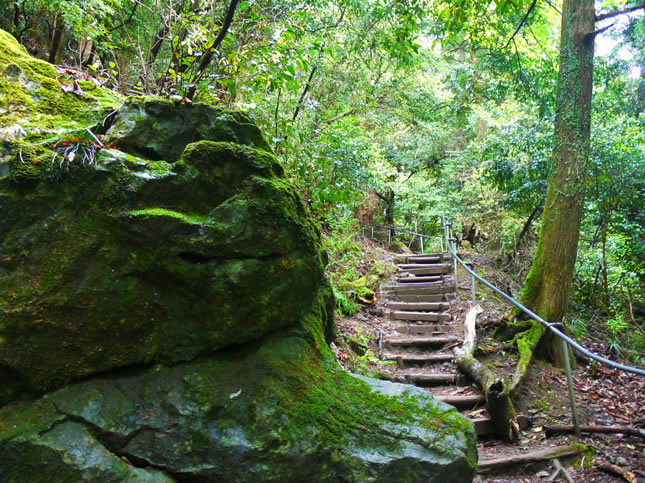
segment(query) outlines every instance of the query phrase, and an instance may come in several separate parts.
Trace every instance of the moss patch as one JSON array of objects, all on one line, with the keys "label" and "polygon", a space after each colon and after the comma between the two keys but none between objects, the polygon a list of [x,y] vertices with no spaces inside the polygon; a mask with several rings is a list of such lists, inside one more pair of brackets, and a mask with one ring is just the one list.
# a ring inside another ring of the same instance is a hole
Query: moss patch
[{"label": "moss patch", "polygon": [[58,72],[54,66],[41,60],[30,57],[25,49],[7,32],[0,30],[0,136],[7,136],[7,128],[18,125],[24,130],[24,141],[33,144],[48,139],[53,139],[62,133],[95,125],[123,102],[108,89],[97,88],[93,83],[81,83],[85,93],[81,97],[61,91],[61,82],[70,83],[74,80]]}]

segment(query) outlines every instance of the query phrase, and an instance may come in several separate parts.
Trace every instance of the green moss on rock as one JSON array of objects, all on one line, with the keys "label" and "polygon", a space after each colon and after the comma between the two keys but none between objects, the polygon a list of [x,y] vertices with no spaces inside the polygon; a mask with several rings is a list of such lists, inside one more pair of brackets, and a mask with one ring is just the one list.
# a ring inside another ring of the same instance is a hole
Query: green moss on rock
[{"label": "green moss on rock", "polygon": [[58,72],[54,66],[41,60],[30,57],[25,49],[7,32],[0,30],[0,137],[23,138],[27,142],[36,143],[46,139],[54,139],[58,135],[77,129],[92,126],[100,122],[111,111],[117,108],[123,102],[109,90],[96,87],[91,83],[81,83],[85,93],[81,97],[61,91],[61,82],[72,82],[71,78]]},{"label": "green moss on rock", "polygon": [[[123,376],[103,377],[70,386],[46,396],[38,402],[57,409],[44,420],[55,418],[57,425],[43,423],[35,429],[27,423],[38,410],[36,405],[23,407],[16,429],[7,438],[0,433],[0,467],[4,463],[9,472],[16,471],[20,463],[1,457],[20,451],[38,461],[44,448],[40,440],[31,437],[35,430],[41,431],[41,440],[52,441],[60,426],[68,428],[70,420],[80,426],[71,428],[84,438],[82,428],[89,428],[102,451],[125,456],[138,463],[164,469],[166,473],[179,479],[206,481],[386,481],[470,482],[476,467],[475,435],[472,425],[453,408],[435,400],[426,391],[410,386],[349,376],[337,367],[318,327],[326,298],[321,296],[311,315],[302,319],[301,323],[264,338],[258,348],[247,347],[215,354],[203,360],[170,367],[157,366]],[[55,461],[58,454],[66,454],[75,442],[62,439],[48,458]],[[6,415],[0,410],[0,429]]]},{"label": "green moss on rock", "polygon": [[173,162],[179,160],[186,146],[201,140],[222,141],[248,146],[266,151],[271,151],[258,128],[245,113],[218,108],[198,103],[194,104],[178,103],[169,100],[147,97],[129,98],[123,107],[116,113],[107,136],[107,142],[114,143],[122,149],[145,158]]},{"label": "green moss on rock", "polygon": [[103,150],[96,167],[70,166],[69,171],[47,162],[45,166],[21,161],[16,151],[31,149],[15,142],[7,149],[14,154],[0,160],[0,207],[2,211],[0,257],[0,304],[8,309],[0,313],[0,350],[0,365],[19,377],[0,382],[0,404],[14,397],[20,390],[40,391],[111,368],[161,361],[167,363],[189,360],[222,347],[257,340],[267,333],[291,324],[310,311],[318,289],[324,282],[323,267],[326,260],[319,241],[320,236],[295,189],[288,184],[272,153],[228,142],[203,140],[188,145],[177,163],[138,158],[127,152]]}]

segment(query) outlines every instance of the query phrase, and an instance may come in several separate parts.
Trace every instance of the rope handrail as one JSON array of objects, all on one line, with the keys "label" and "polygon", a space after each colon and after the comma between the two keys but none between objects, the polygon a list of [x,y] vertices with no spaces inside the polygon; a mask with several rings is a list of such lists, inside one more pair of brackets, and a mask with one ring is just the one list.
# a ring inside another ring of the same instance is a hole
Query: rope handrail
[{"label": "rope handrail", "polygon": [[394,230],[403,233],[425,238],[436,238],[437,235],[429,235],[421,234],[393,226],[381,225],[366,225],[376,228],[382,228],[390,230]]},{"label": "rope handrail", "polygon": [[[464,262],[457,254],[450,245],[450,243],[445,243],[452,257],[469,273],[476,279],[497,293],[510,303],[521,310],[534,320],[542,324],[562,340],[565,341],[584,355],[594,360],[623,371],[643,376],[645,376],[645,369],[637,367],[621,364],[594,353],[585,348],[562,332],[556,327],[562,324],[548,322],[520,303],[477,274],[467,266],[469,262]],[[393,226],[371,225],[378,228],[384,228],[401,232],[408,234],[426,238],[434,238],[433,236],[425,235],[405,230]],[[447,222],[447,217],[442,216],[442,226],[447,239],[447,228],[452,225]]]}]

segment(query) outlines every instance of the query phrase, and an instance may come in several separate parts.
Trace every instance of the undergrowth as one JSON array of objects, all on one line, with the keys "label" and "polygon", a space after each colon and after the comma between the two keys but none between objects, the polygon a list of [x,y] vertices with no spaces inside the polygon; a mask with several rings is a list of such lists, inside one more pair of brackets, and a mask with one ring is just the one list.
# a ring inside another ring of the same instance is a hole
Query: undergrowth
[{"label": "undergrowth", "polygon": [[358,303],[369,304],[373,302],[376,290],[382,278],[388,275],[388,270],[385,263],[367,255],[364,251],[366,247],[358,221],[349,213],[329,214],[323,221],[323,244],[329,256],[329,263],[327,267],[327,275],[331,282],[336,300],[336,307],[339,312],[351,317],[356,315]]}]

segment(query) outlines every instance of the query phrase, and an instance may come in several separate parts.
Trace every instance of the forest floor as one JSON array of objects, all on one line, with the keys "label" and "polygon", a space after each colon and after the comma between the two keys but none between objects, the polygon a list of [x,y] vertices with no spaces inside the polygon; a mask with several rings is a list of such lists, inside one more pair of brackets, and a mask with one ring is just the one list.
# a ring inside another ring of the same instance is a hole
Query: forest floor
[{"label": "forest floor", "polygon": [[[519,400],[515,402],[518,413],[529,416],[530,425],[516,442],[509,444],[493,437],[479,438],[478,447],[480,461],[527,453],[537,450],[578,442],[592,447],[595,454],[562,461],[574,482],[645,482],[645,438],[620,434],[583,434],[580,440],[573,435],[546,436],[545,426],[572,425],[567,380],[564,371],[543,362],[533,360],[520,392]],[[573,372],[576,399],[581,425],[626,426],[645,429],[645,378],[618,371],[578,358],[578,366]],[[385,316],[384,300],[377,291],[374,304],[361,306],[353,317],[337,316],[339,339],[334,347],[340,364],[347,370],[376,376],[388,373],[388,366],[375,357],[378,332],[390,331],[391,323]],[[509,304],[488,289],[477,286],[477,303],[485,310],[478,318],[478,357],[505,373],[511,373],[517,361],[517,350],[493,339],[492,330],[509,308]],[[556,471],[553,459],[540,463],[514,466],[478,477],[480,482],[530,482],[567,481],[561,472],[555,479],[549,479]],[[475,271],[499,287],[511,287],[509,276],[497,268],[497,263],[494,258],[472,253],[463,256],[474,263]],[[471,289],[469,275],[461,269],[458,274],[458,294],[451,308],[454,323],[460,324],[471,305],[470,299]],[[372,261],[376,259],[394,264],[395,254],[382,249],[375,243],[365,240],[363,250],[366,272]],[[592,351],[615,360],[609,353],[607,345],[597,340],[582,339],[582,343]],[[602,463],[611,463],[626,472],[623,478],[600,468]]]}]

